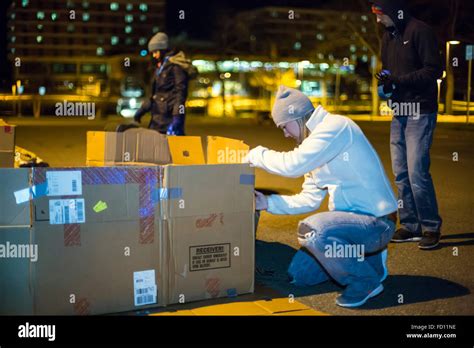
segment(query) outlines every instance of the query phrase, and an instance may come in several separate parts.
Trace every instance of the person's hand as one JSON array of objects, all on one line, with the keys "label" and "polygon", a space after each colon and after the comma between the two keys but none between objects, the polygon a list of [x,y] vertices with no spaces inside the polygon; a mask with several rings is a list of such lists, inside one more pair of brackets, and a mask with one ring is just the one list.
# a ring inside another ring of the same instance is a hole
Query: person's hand
[{"label": "person's hand", "polygon": [[382,71],[376,74],[375,76],[378,81],[380,86],[383,86],[383,93],[387,95],[391,95],[396,87],[395,87],[398,82],[397,83],[398,80],[392,75],[391,75],[390,71],[386,70],[382,70]]},{"label": "person's hand", "polygon": [[382,70],[382,71],[376,74],[375,75],[376,79],[382,83],[384,83],[390,80],[391,79],[391,75],[390,71],[386,70]]},{"label": "person's hand", "polygon": [[141,122],[140,118],[139,111],[137,111],[134,116],[133,118],[133,122],[139,124],[140,124],[140,120]]},{"label": "person's hand", "polygon": [[167,130],[167,135],[184,135],[184,126],[183,117],[181,116],[173,116],[173,119]]},{"label": "person's hand", "polygon": [[262,193],[258,191],[254,190],[255,196],[255,203],[256,201],[255,208],[257,210],[267,210],[268,208],[268,201],[265,195]]}]

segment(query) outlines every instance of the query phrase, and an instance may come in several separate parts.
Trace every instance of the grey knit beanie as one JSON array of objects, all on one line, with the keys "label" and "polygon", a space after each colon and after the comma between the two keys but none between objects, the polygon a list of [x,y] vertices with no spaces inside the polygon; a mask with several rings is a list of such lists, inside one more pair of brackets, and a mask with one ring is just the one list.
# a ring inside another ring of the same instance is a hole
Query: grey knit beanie
[{"label": "grey knit beanie", "polygon": [[150,40],[148,44],[148,51],[150,52],[154,52],[160,50],[169,48],[168,47],[168,35],[162,32],[159,32],[153,36]]},{"label": "grey knit beanie", "polygon": [[275,98],[275,102],[272,111],[272,118],[278,128],[281,125],[297,119],[303,118],[314,111],[314,107],[308,97],[300,91],[282,85],[279,88]]}]

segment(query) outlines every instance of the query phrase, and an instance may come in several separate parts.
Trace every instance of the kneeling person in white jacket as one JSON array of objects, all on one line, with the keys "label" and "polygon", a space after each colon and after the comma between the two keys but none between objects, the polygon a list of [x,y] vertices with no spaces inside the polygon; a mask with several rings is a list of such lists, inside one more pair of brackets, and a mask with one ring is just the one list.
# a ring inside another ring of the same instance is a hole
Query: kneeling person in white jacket
[{"label": "kneeling person in white jacket", "polygon": [[295,138],[299,146],[288,152],[278,152],[259,146],[250,151],[244,162],[274,174],[289,177],[305,177],[301,193],[292,196],[276,195],[266,196],[256,190],[256,209],[265,210],[273,214],[302,214],[317,210],[325,197],[329,193],[328,212],[318,213],[299,222],[298,242],[312,253],[318,261],[314,266],[319,268],[324,281],[326,271],[336,282],[346,287],[343,293],[337,298],[336,303],[344,307],[357,307],[383,291],[382,282],[388,275],[385,263],[387,253],[386,248],[395,230],[397,203],[390,184],[378,155],[361,130],[353,121],[346,117],[328,113],[321,105],[315,109],[307,96],[297,90],[281,86],[278,91],[272,113],[273,120],[283,131],[285,136]]}]

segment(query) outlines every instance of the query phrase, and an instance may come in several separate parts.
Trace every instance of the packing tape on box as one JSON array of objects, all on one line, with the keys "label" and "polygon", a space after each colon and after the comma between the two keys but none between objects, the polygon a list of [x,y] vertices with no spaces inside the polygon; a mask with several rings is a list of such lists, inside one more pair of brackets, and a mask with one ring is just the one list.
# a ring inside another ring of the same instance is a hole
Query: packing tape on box
[{"label": "packing tape on box", "polygon": [[255,175],[251,174],[241,174],[240,177],[240,184],[247,185],[255,185]]},{"label": "packing tape on box", "polygon": [[172,188],[162,188],[154,189],[152,193],[152,199],[155,204],[159,201],[164,200],[182,199],[182,188],[180,187],[174,187]]},{"label": "packing tape on box", "polygon": [[14,192],[15,199],[17,204],[20,204],[28,201],[31,199],[33,199],[47,195],[48,190],[48,186],[46,181],[44,183],[20,190]]}]

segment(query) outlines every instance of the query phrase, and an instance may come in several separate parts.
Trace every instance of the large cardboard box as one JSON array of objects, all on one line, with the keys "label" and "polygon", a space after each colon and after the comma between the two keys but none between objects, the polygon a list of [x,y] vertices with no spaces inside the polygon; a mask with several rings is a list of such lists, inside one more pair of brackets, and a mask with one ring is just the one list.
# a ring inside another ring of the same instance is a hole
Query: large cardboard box
[{"label": "large cardboard box", "polygon": [[254,291],[254,249],[255,243],[254,226],[255,222],[254,207],[254,192],[255,176],[254,169],[246,164],[235,164],[236,158],[222,156],[222,151],[248,150],[248,146],[242,142],[233,139],[214,137],[207,137],[207,160],[218,164],[204,164],[204,153],[200,137],[188,136],[168,137],[171,156],[174,164],[165,167],[163,186],[166,190],[162,208],[162,222],[164,239],[168,241],[168,297],[167,302],[171,304],[250,293]]},{"label": "large cardboard box", "polygon": [[15,138],[15,126],[8,124],[1,119],[0,120],[0,167],[14,168]]},{"label": "large cardboard box", "polygon": [[[121,163],[124,166],[68,168],[0,169],[0,249],[8,244],[37,246],[37,260],[33,262],[26,258],[0,258],[0,278],[7,280],[0,282],[0,314],[64,314],[68,315],[112,313],[247,293],[254,291],[254,169],[245,164],[154,165]],[[175,137],[170,143],[183,142],[169,149],[174,160],[180,156],[189,157],[191,163],[202,163],[204,157],[201,142],[191,137]]]},{"label": "large cardboard box", "polygon": [[[164,245],[160,233],[160,202],[156,198],[156,192],[160,187],[163,168],[159,166],[145,167],[131,167],[45,168],[0,170],[0,186],[2,193],[0,204],[7,211],[0,216],[0,289],[0,314],[62,314],[66,315],[99,314],[135,310],[166,304],[166,271],[163,260]],[[8,249],[36,250],[37,259],[12,257]]]},{"label": "large cardboard box", "polygon": [[112,165],[122,162],[138,162],[154,164],[166,164],[171,163],[170,152],[168,146],[167,137],[153,130],[139,128],[135,129],[130,129],[122,133],[98,131],[91,131],[87,132],[87,139],[86,162],[86,166],[97,166]]},{"label": "large cardboard box", "polygon": [[167,303],[180,303],[254,292],[254,215],[253,194],[254,170],[247,165],[235,164],[233,165],[192,165],[188,166],[172,165],[165,168],[164,185],[168,191],[169,197],[163,204],[163,234],[169,245],[168,270],[169,274]]}]

